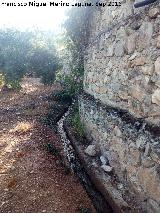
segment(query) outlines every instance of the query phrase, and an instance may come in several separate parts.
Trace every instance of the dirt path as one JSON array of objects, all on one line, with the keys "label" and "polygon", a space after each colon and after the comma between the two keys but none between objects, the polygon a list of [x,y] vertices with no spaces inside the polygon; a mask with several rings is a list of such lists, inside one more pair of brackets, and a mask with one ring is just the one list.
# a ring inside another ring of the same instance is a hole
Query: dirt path
[{"label": "dirt path", "polygon": [[69,173],[67,173],[65,168],[61,164],[60,158],[46,151],[47,144],[52,144],[63,152],[59,139],[49,128],[44,126],[39,122],[39,118],[46,114],[48,109],[49,104],[44,97],[50,93],[54,88],[45,87],[33,81],[31,85],[25,79],[24,90],[26,92],[0,94],[0,213],[38,213],[42,212],[51,213],[56,212],[63,213],[86,212],[95,212],[90,200],[82,187],[76,177]]}]

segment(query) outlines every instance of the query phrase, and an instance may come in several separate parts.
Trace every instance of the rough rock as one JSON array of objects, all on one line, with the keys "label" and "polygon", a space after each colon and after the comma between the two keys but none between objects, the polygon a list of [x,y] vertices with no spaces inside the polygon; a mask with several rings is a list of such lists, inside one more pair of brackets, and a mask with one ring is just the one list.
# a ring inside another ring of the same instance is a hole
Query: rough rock
[{"label": "rough rock", "polygon": [[133,34],[132,34],[126,39],[126,43],[125,47],[128,54],[130,54],[134,52],[136,47],[135,39],[135,35]]},{"label": "rough rock", "polygon": [[146,58],[144,57],[139,57],[137,58],[132,62],[131,67],[138,66],[143,66],[146,62]]},{"label": "rough rock", "polygon": [[141,154],[139,150],[133,147],[130,148],[130,153],[131,161],[132,165],[137,166],[139,166],[141,162]]},{"label": "rough rock", "polygon": [[157,164],[159,162],[160,164],[160,159],[157,154],[153,151],[151,151],[150,156],[154,162],[155,161]]},{"label": "rough rock", "polygon": [[103,165],[101,167],[105,172],[110,173],[114,170],[113,169],[111,166]]},{"label": "rough rock", "polygon": [[160,34],[157,38],[157,45],[156,43],[157,48],[160,48]]},{"label": "rough rock", "polygon": [[[146,122],[152,125],[160,125],[160,32],[160,16],[158,11],[160,8],[158,3],[136,10],[138,13],[126,18],[125,13],[122,12],[123,9],[128,10],[128,7],[133,9],[133,1],[130,1],[130,7],[128,1],[123,1],[123,7],[118,7],[115,11],[110,9],[105,8],[100,12],[104,19],[94,20],[90,30],[94,42],[86,48],[88,54],[85,63],[85,77],[90,71],[94,75],[88,78],[95,78],[95,82],[89,81],[89,89],[85,89],[86,93],[90,94],[93,99],[86,100],[88,96],[84,99],[87,103],[83,110],[85,123],[91,122],[96,124],[97,134],[93,134],[92,128],[88,128],[91,133],[91,138],[94,138],[101,150],[101,155],[109,159],[109,165],[113,168],[115,173],[121,182],[125,181],[124,177],[128,178],[135,191],[145,200],[147,194],[147,199],[151,199],[155,200],[158,195],[156,187],[158,185],[155,176],[158,178],[156,169],[160,161],[158,149],[153,143],[158,141],[157,134],[155,136],[153,130],[151,135],[149,125],[144,126]],[[100,49],[101,39],[105,50],[102,54],[104,58],[98,59],[95,56]],[[89,108],[93,106],[94,113],[90,114]],[[127,115],[120,112],[130,112],[131,118]],[[107,92],[103,93],[103,87],[107,87]],[[112,12],[116,15],[114,20],[111,16]],[[105,131],[107,136],[103,137]],[[106,150],[110,152],[105,155]],[[158,127],[154,129],[158,131]],[[127,188],[132,191],[130,187]],[[147,201],[143,203],[146,205]],[[93,14],[96,16],[96,12]]]},{"label": "rough rock", "polygon": [[94,145],[90,145],[85,149],[85,153],[90,156],[93,157],[97,155],[97,153],[96,146]]},{"label": "rough rock", "polygon": [[151,151],[151,147],[149,142],[148,142],[145,147],[144,157],[145,156],[149,156]]},{"label": "rough rock", "polygon": [[120,130],[118,126],[115,126],[114,130],[113,131],[115,135],[115,136],[120,137],[122,136],[122,132]]},{"label": "rough rock", "polygon": [[153,24],[150,22],[143,22],[140,28],[139,38],[138,38],[137,42],[137,46],[139,49],[140,50],[141,50],[149,46],[149,44],[150,44],[153,33]]},{"label": "rough rock", "polygon": [[155,90],[155,91],[152,96],[152,103],[157,104],[159,107],[160,105],[160,89],[159,89]]},{"label": "rough rock", "polygon": [[142,162],[142,165],[147,168],[152,167],[155,165],[155,162],[149,157],[145,158],[144,158]]},{"label": "rough rock", "polygon": [[138,149],[144,151],[145,149],[146,141],[146,137],[142,135],[141,136],[140,135],[136,141],[136,145]]},{"label": "rough rock", "polygon": [[100,160],[102,164],[103,165],[109,164],[108,163],[108,158],[107,160],[104,156],[100,156]]},{"label": "rough rock", "polygon": [[142,70],[143,74],[148,75],[152,75],[154,71],[154,66],[152,65],[148,65],[150,66],[142,66]]},{"label": "rough rock", "polygon": [[148,212],[159,213],[160,211],[160,206],[157,202],[152,199],[148,199],[147,204],[147,206]]},{"label": "rough rock", "polygon": [[135,53],[132,55],[131,56],[129,59],[130,61],[134,60],[137,56],[137,53]]},{"label": "rough rock", "polygon": [[159,14],[159,8],[151,8],[149,11],[149,17],[153,19],[153,18],[157,18],[157,17]]},{"label": "rough rock", "polygon": [[108,47],[107,50],[107,54],[105,54],[109,57],[113,56],[114,50],[113,45],[112,45]]},{"label": "rough rock", "polygon": [[152,168],[141,168],[136,172],[138,172],[137,176],[139,180],[139,182],[142,188],[146,191],[148,196],[152,197],[155,201],[159,201],[160,203],[160,187],[159,178],[157,177],[155,172],[154,171],[154,167],[150,167]]},{"label": "rough rock", "polygon": [[132,97],[135,99],[137,99],[139,101],[143,101],[144,97],[144,93],[141,88],[137,85],[133,87],[132,87],[130,92]]},{"label": "rough rock", "polygon": [[159,56],[155,62],[155,73],[159,74],[160,76],[160,58]]}]

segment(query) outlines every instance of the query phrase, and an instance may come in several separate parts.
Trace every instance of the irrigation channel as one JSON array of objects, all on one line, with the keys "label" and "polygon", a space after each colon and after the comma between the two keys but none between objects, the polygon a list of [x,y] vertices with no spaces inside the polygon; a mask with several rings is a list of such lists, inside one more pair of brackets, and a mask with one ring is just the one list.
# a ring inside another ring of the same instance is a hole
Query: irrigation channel
[{"label": "irrigation channel", "polygon": [[71,110],[74,104],[74,101],[72,104],[61,118],[57,123],[58,134],[60,135],[64,150],[65,154],[67,158],[71,169],[74,173],[79,178],[81,183],[84,187],[89,196],[90,197],[97,212],[98,213],[108,213],[113,212],[110,206],[104,198],[102,194],[99,192],[91,181],[87,173],[81,163],[72,145],[72,142],[68,139],[67,134],[65,131],[64,126],[65,119],[69,116]]}]

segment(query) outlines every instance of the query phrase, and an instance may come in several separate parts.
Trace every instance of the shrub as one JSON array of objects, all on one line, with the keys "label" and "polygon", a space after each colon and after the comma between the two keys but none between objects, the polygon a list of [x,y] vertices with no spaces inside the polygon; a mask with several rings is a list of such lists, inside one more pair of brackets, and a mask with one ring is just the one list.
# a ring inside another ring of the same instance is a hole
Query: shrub
[{"label": "shrub", "polygon": [[21,88],[20,81],[18,80],[14,80],[9,82],[8,87],[14,90],[20,90]]},{"label": "shrub", "polygon": [[1,73],[0,75],[0,86],[3,86],[4,84],[4,77]]}]

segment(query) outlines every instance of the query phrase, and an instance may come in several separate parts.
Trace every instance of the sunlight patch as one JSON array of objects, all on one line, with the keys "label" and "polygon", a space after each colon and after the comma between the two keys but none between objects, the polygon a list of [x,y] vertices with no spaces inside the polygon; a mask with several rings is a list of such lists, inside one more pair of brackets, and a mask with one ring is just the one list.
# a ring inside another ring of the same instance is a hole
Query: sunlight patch
[{"label": "sunlight patch", "polygon": [[15,132],[20,133],[25,133],[29,131],[33,126],[34,125],[28,122],[18,122],[16,126],[14,127],[16,128],[14,128],[9,131],[11,133],[17,133]]}]

